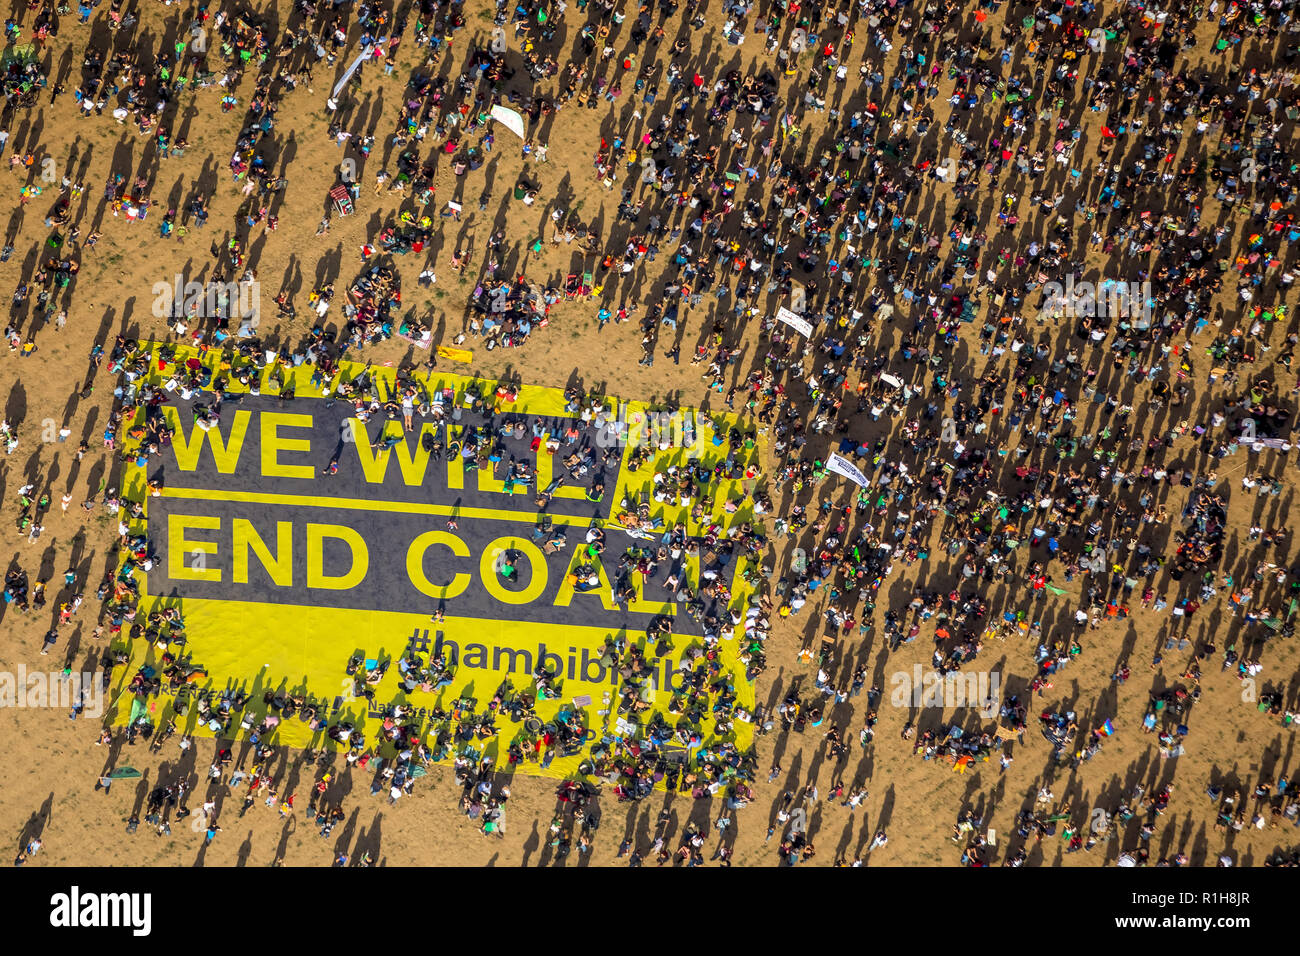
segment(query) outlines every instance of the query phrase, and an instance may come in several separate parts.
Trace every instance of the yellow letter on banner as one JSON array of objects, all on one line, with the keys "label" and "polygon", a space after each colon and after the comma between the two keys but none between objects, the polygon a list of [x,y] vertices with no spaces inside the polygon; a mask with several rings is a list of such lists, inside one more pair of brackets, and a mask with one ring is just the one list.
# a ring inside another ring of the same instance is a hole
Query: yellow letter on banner
[{"label": "yellow letter on banner", "polygon": [[612,586],[600,561],[596,560],[592,562],[601,586],[591,590],[581,592],[577,591],[572,580],[576,568],[586,562],[585,550],[580,548],[574,552],[564,579],[560,585],[554,601],[555,607],[568,607],[576,593],[585,596],[594,596],[600,599],[606,611],[618,611],[618,606],[614,600]]},{"label": "yellow letter on banner", "polygon": [[414,441],[414,451],[409,442],[404,440],[395,446],[399,465],[405,484],[412,487],[422,485],[431,453],[423,447],[423,436],[427,432],[435,435],[438,426],[432,423],[424,423]]},{"label": "yellow letter on banner", "polygon": [[222,579],[220,569],[207,567],[207,555],[215,555],[218,550],[217,543],[187,540],[185,536],[187,529],[208,530],[220,530],[221,520],[218,516],[186,515],[173,513],[168,515],[168,577],[174,580],[184,580],[218,582]]},{"label": "yellow letter on banner", "polygon": [[[368,570],[368,549],[360,534],[352,528],[338,525],[309,523],[307,527],[307,587],[345,591],[356,586],[365,578]],[[348,543],[352,557],[351,569],[344,575],[325,575],[323,568],[324,541],[327,537]]]},{"label": "yellow letter on banner", "polygon": [[676,615],[676,605],[671,602],[664,602],[646,601],[644,594],[644,583],[645,579],[643,574],[637,573],[634,577],[634,595],[628,605],[628,611],[634,613]]},{"label": "yellow letter on banner", "polygon": [[[530,604],[546,589],[548,570],[544,555],[531,541],[505,536],[494,540],[485,547],[480,562],[480,573],[483,585],[493,597],[504,603],[518,605]],[[531,567],[531,578],[528,587],[520,592],[509,591],[500,583],[495,565],[498,554],[505,549],[518,550],[527,556]]]},{"label": "yellow letter on banner", "polygon": [[422,533],[414,539],[408,549],[406,565],[409,579],[418,591],[435,599],[450,599],[464,592],[471,580],[471,575],[463,572],[455,574],[447,586],[435,586],[428,579],[423,570],[423,558],[428,549],[435,545],[443,545],[450,549],[455,556],[463,558],[470,556],[470,550],[463,540],[448,531],[433,530]]},{"label": "yellow letter on banner", "polygon": [[[464,490],[464,459],[458,452],[447,460],[447,489],[452,490]],[[448,423],[446,428],[448,448],[458,441],[463,441],[463,427]]]},{"label": "yellow letter on banner", "polygon": [[491,465],[486,468],[476,469],[478,476],[478,488],[479,492],[502,494],[506,493],[503,480],[494,477]]},{"label": "yellow letter on banner", "polygon": [[[536,487],[539,492],[550,488],[553,481],[554,467],[554,456],[547,451],[545,444],[541,444],[536,455]],[[583,487],[574,485],[562,485],[551,490],[552,497],[557,498],[580,499],[585,498],[587,489]]]},{"label": "yellow letter on banner", "polygon": [[[354,417],[347,420],[352,430],[353,444],[357,451],[359,463],[366,482],[374,484],[383,484],[391,451],[387,449],[377,452],[373,449],[367,432],[362,422]],[[381,441],[386,431],[386,427],[379,432]]]},{"label": "yellow letter on banner", "polygon": [[263,477],[290,477],[310,480],[316,476],[312,465],[293,465],[281,464],[278,459],[280,451],[310,452],[311,444],[309,439],[280,438],[277,434],[279,427],[310,428],[314,422],[310,415],[302,414],[262,412],[260,417],[261,469]]},{"label": "yellow letter on banner", "polygon": [[291,521],[278,521],[276,529],[276,554],[272,555],[265,542],[247,519],[237,518],[232,522],[233,583],[244,584],[248,583],[249,550],[254,553],[274,584],[279,587],[292,587],[292,547],[291,543],[292,525]]},{"label": "yellow letter on banner", "polygon": [[[364,478],[368,483],[382,484],[386,476],[389,460],[395,450],[404,484],[413,487],[422,485],[431,453],[423,447],[422,439],[425,432],[435,433],[438,426],[432,423],[423,423],[413,450],[405,437],[392,448],[375,449],[371,447],[368,435],[358,419],[349,419],[353,431],[354,442]],[[387,427],[380,432],[379,441],[383,441],[387,434]]]},{"label": "yellow letter on banner", "polygon": [[186,436],[180,422],[178,410],[173,406],[163,406],[163,413],[173,430],[171,441],[178,468],[183,471],[195,471],[206,435],[219,474],[233,474],[237,465],[251,415],[247,410],[235,411],[228,442],[216,427],[206,430],[195,425],[191,426],[190,433]]}]

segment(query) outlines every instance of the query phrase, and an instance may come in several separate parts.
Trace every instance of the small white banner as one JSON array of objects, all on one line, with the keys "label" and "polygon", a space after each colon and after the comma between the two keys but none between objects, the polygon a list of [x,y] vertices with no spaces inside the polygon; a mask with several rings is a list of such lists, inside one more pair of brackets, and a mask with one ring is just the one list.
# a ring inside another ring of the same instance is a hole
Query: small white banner
[{"label": "small white banner", "polygon": [[806,337],[810,337],[813,329],[811,324],[790,310],[784,307],[779,307],[777,311],[777,319],[781,322],[790,326],[800,332]]},{"label": "small white banner", "polygon": [[832,453],[829,458],[827,464],[827,470],[839,474],[853,481],[860,486],[865,488],[869,486],[869,482],[866,476],[852,463],[838,454]]},{"label": "small white banner", "polygon": [[524,121],[522,115],[517,111],[501,105],[492,106],[491,117],[501,123],[517,135],[521,140],[525,140]]},{"label": "small white banner", "polygon": [[375,55],[375,51],[381,49],[387,42],[387,38],[381,38],[374,41],[368,46],[364,47],[356,58],[348,67],[333,89],[330,99],[330,106],[331,110],[337,109],[337,98],[351,78],[365,61]]}]

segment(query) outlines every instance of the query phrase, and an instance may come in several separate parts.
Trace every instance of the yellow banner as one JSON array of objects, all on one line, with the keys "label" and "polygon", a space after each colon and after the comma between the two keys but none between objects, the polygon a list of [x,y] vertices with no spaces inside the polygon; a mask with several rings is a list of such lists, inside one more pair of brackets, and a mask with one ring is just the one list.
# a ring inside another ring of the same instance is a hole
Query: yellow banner
[{"label": "yellow banner", "polygon": [[472,350],[465,349],[449,346],[440,345],[435,349],[438,356],[466,364],[472,363],[473,359],[473,354]]},{"label": "yellow banner", "polygon": [[[745,616],[757,563],[743,547],[728,547],[727,536],[755,519],[747,494],[760,482],[758,437],[737,418],[589,396],[576,401],[557,389],[527,386],[498,391],[496,382],[446,374],[418,376],[424,402],[436,396],[441,410],[408,431],[396,420],[350,418],[353,406],[311,382],[311,368],[263,369],[257,396],[239,384],[229,356],[173,346],[161,368],[159,346],[151,345],[141,380],[163,385],[178,375],[225,375],[234,401],[211,419],[212,392],[176,386],[151,420],[140,407],[127,428],[129,447],[162,422],[171,434],[147,469],[165,474],[165,486],[146,493],[146,467],[128,465],[124,493],[147,509],[130,531],[147,534],[154,561],[151,571],[123,567],[142,590],[136,622],[148,621],[149,634],[128,643],[131,656],[111,711],[120,724],[141,704],[124,686],[144,666],[161,675],[180,658],[188,683],[173,669],[161,695],[143,700],[156,727],[178,712],[181,731],[243,738],[270,721],[263,739],[296,747],[334,746],[339,726],[363,736],[367,749],[391,756],[413,729],[438,761],[468,752],[529,773],[558,776],[592,772],[591,756],[646,735],[653,722],[661,746],[685,753],[730,742],[743,751],[752,744],[753,683],[746,676]],[[369,369],[382,400],[391,399],[397,383],[393,369]],[[354,381],[366,369],[343,362],[342,381]],[[148,616],[167,607],[180,614],[170,622]]]}]

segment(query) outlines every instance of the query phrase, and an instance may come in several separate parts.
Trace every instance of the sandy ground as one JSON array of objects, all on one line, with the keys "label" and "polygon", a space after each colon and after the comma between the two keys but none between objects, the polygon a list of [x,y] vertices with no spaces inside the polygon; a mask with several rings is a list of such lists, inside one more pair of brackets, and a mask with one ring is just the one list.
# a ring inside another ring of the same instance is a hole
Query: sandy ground
[{"label": "sandy ground", "polygon": [[[1213,804],[1203,791],[1212,775],[1245,789],[1294,770],[1295,735],[1242,699],[1242,684],[1209,661],[1185,756],[1165,762],[1140,726],[1149,693],[1176,683],[1190,652],[1167,654],[1163,670],[1146,667],[1172,619],[1137,610],[1131,619],[1084,635],[1084,652],[1030,708],[1032,725],[1005,774],[992,762],[957,776],[945,762],[916,759],[899,734],[909,721],[991,726],[969,714],[881,706],[875,744],[865,753],[855,743],[865,707],[858,697],[828,716],[854,741],[847,766],[830,766],[819,731],[760,737],[758,800],[735,816],[737,865],[775,865],[775,842],[764,842],[782,792],[816,780],[824,794],[838,779],[870,788],[865,806],[854,813],[824,800],[810,816],[819,865],[862,853],[875,829],[888,828],[890,843],[869,855],[869,865],[956,864],[959,850],[948,838],[959,811],[974,807],[1005,842],[1016,814],[1045,783],[1074,808],[1110,805],[1139,781],[1151,792],[1172,779],[1178,790],[1151,843],[1151,859],[1183,851],[1202,864],[1228,847],[1245,866],[1300,841],[1291,826],[1225,835],[1213,831]],[[87,188],[77,212],[84,236],[97,227],[105,235],[96,247],[80,249],[82,268],[66,329],[41,331],[33,357],[0,356],[0,395],[23,443],[0,467],[1,522],[11,560],[51,585],[51,607],[25,616],[11,607],[0,622],[0,667],[57,668],[65,659],[80,667],[98,651],[90,638],[94,608],[83,609],[80,626],[46,658],[38,654],[63,569],[73,563],[98,580],[113,549],[111,527],[100,517],[85,523],[79,505],[105,474],[99,439],[114,384],[102,373],[89,400],[76,399],[95,340],[111,347],[113,334],[166,335],[150,311],[153,284],[204,269],[212,244],[225,241],[243,199],[225,168],[243,112],[220,113],[213,89],[183,94],[181,131],[191,142],[186,157],[156,162],[145,138],[107,116],[79,119],[70,93],[12,122],[9,148],[50,156]],[[184,763],[173,739],[154,755],[145,746],[98,748],[94,722],[69,720],[64,710],[0,710],[0,829],[17,847],[38,832],[45,846],[32,865],[108,864],[211,865],[327,864],[338,851],[392,865],[543,865],[551,860],[545,829],[555,810],[554,781],[517,777],[503,837],[486,837],[455,808],[458,791],[449,770],[434,769],[399,806],[369,795],[369,773],[341,773],[328,795],[342,800],[348,819],[326,840],[303,818],[288,820],[258,803],[240,818],[240,795],[219,797],[222,832],[210,847],[181,820],[170,837],[124,833],[124,822],[156,783],[207,769],[213,743],[202,740]],[[301,317],[291,326],[266,315],[262,332],[294,338],[307,330],[301,302],[318,281],[349,282],[357,273],[360,245],[396,214],[396,202],[371,190],[414,51],[404,42],[394,76],[366,75],[363,100],[350,106],[350,129],[373,129],[380,145],[359,171],[362,188],[357,214],[314,236],[341,151],[326,138],[325,76],[287,96],[276,134],[289,187],[282,195],[279,229],[253,243],[266,305],[283,283],[298,290]],[[566,110],[556,116],[549,135],[551,163],[528,166],[541,185],[541,200],[530,211],[507,198],[525,163],[508,133],[499,130],[490,163],[460,184],[442,164],[437,181],[439,199],[468,196],[463,223],[445,224],[431,254],[440,282],[430,291],[414,285],[421,257],[398,259],[414,305],[431,310],[439,336],[459,332],[472,280],[448,269],[450,252],[473,237],[476,261],[496,223],[505,223],[520,255],[516,269],[538,279],[571,272],[571,248],[547,244],[538,256],[526,252],[557,204],[610,223],[619,195],[594,182],[589,161],[601,133],[615,128],[614,112]],[[637,366],[639,334],[634,325],[596,328],[594,302],[562,303],[522,350],[479,352],[471,371],[488,376],[515,374],[534,384],[564,386],[574,374],[586,385],[650,400],[673,392],[692,404],[707,400],[696,368],[659,358],[652,370]],[[159,239],[156,221],[132,224],[105,214],[99,195],[110,171],[137,172],[146,154],[159,212],[184,205],[195,185],[215,189],[209,225],[182,238]],[[609,865],[626,835],[648,850],[662,809],[670,811],[668,845],[689,819],[706,826],[719,807],[681,795],[657,794],[639,806],[602,799],[602,822],[592,855],[563,863]],[[1075,708],[1085,729],[1109,715],[1120,732],[1076,771],[1056,767],[1034,720],[1040,709]],[[807,689],[814,675],[796,653],[817,627],[815,601],[771,638],[769,670],[758,680],[758,700],[777,703],[795,680]],[[0,282],[8,292],[30,269],[48,232],[41,224],[53,190],[11,218],[15,257],[0,267]],[[39,473],[56,501],[41,539],[32,544],[15,532],[16,488]],[[925,637],[884,660],[879,636],[851,653],[887,691],[887,674],[930,661]],[[1277,499],[1233,496],[1231,516],[1237,542],[1264,507],[1264,524],[1283,522],[1293,491]],[[1013,640],[983,651],[990,667],[1023,684],[1033,675],[1033,646]],[[1118,844],[1066,856],[1059,837],[1032,848],[1029,863],[1095,866],[1115,859]],[[1264,676],[1295,697],[1297,657],[1294,642],[1269,642]],[[280,764],[281,793],[297,792],[301,808],[319,771],[291,753]],[[1189,637],[1218,633],[1222,649],[1232,622],[1221,602],[1195,618]],[[78,64],[87,30],[69,16],[49,52],[57,64],[70,42]],[[145,778],[117,782],[107,796],[94,790],[96,777],[108,763],[138,766]],[[887,585],[896,598],[921,574],[942,575],[936,562],[916,566]],[[763,60],[758,42],[737,51],[722,44],[715,59]],[[41,443],[48,419],[72,428],[69,444]],[[378,362],[398,362],[410,348],[390,342],[367,355]],[[686,355],[707,325],[703,308],[686,322]],[[467,16],[466,41],[489,26],[476,0]],[[159,27],[178,16],[172,8],[148,6],[145,21]],[[4,170],[0,184],[15,203],[24,177]],[[1109,677],[1120,661],[1131,661],[1133,678],[1120,688]],[[1047,601],[1058,620],[1073,612],[1072,594]],[[474,211],[487,179],[493,195],[488,214]],[[83,435],[93,450],[79,466],[72,457]],[[770,784],[765,770],[778,758],[784,771]],[[73,506],[61,514],[57,498],[71,490]],[[1241,457],[1220,470],[1231,482]],[[1136,821],[1122,844],[1137,846]],[[752,335],[741,368],[756,354]]]}]

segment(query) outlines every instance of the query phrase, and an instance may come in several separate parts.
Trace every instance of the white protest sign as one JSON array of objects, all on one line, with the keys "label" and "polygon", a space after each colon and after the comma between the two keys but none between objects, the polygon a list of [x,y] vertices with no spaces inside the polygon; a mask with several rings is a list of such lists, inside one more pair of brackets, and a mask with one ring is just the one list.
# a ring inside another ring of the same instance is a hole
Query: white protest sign
[{"label": "white protest sign", "polygon": [[330,99],[336,102],[330,109],[337,109],[337,98],[348,82],[364,62],[375,54],[373,53],[387,42],[387,38],[381,38],[374,41],[371,45],[364,47],[355,60],[351,63],[333,89]]},{"label": "white protest sign", "polygon": [[869,486],[869,482],[866,476],[854,465],[842,456],[832,453],[829,458],[827,464],[827,470],[839,474],[853,481],[860,486],[865,488]]},{"label": "white protest sign", "polygon": [[777,319],[781,322],[790,326],[800,332],[806,337],[810,337],[812,332],[812,325],[790,310],[784,307],[779,307],[777,311]]},{"label": "white protest sign", "polygon": [[517,111],[501,105],[492,106],[491,117],[501,123],[516,134],[521,140],[526,139],[524,129],[524,123],[522,115]]}]

